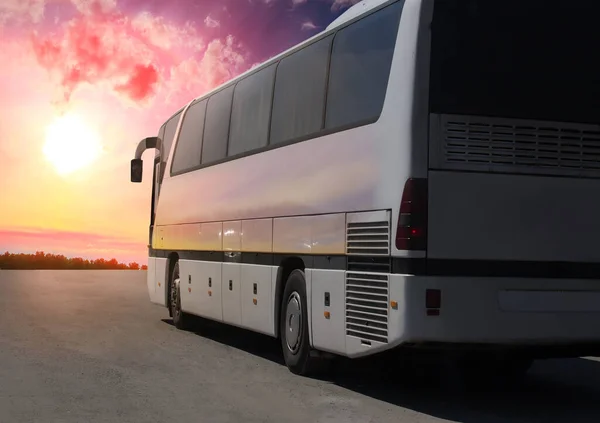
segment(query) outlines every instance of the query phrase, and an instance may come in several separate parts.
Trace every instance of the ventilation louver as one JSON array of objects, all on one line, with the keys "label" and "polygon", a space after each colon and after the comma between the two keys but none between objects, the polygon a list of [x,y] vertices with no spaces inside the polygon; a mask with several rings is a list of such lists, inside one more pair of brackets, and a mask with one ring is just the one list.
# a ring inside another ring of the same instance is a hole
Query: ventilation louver
[{"label": "ventilation louver", "polygon": [[381,256],[387,256],[390,252],[390,226],[388,221],[378,221],[376,222],[350,222],[347,224],[346,249],[348,255]]},{"label": "ventilation louver", "polygon": [[600,126],[578,124],[541,122],[511,119],[447,115],[433,115],[432,120],[432,135],[433,147],[432,166],[436,167],[461,170],[478,170],[502,173],[523,173],[591,177],[600,178]]},{"label": "ventilation louver", "polygon": [[364,340],[388,343],[388,318],[389,276],[384,274],[377,274],[358,272],[347,272],[346,281],[346,334]]}]

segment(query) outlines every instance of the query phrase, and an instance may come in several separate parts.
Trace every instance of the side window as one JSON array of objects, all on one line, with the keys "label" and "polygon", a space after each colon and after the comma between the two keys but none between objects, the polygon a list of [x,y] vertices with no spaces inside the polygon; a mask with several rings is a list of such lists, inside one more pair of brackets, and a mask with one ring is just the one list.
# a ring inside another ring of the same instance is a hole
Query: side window
[{"label": "side window", "polygon": [[275,144],[314,133],[322,130],[327,74],[330,48],[333,36],[329,36],[304,48],[281,60],[277,70],[271,129],[270,143]]},{"label": "side window", "polygon": [[202,149],[202,163],[204,164],[213,162],[222,159],[226,157],[232,101],[234,86],[230,86],[213,95],[208,101],[206,115],[204,137]]},{"label": "side window", "polygon": [[[152,178],[153,183],[157,183],[156,193],[158,198],[158,188],[162,182],[162,177],[165,174],[157,173],[156,172],[161,170],[161,168],[164,168],[167,162],[167,159],[162,159],[160,150],[156,150],[156,154],[153,159],[158,162],[158,170],[156,164],[154,167],[154,172]],[[165,137],[165,132],[166,124],[163,124],[158,132],[158,140],[162,143]],[[161,160],[164,162],[161,164]],[[154,199],[151,200],[154,202]]]},{"label": "side window", "polygon": [[[165,134],[166,124],[163,124],[160,129],[158,135],[159,140],[162,142],[164,142]],[[156,154],[156,155],[160,155],[161,153],[157,149]]]},{"label": "side window", "polygon": [[266,146],[267,145],[274,79],[275,75],[276,63],[242,80],[236,85],[233,100],[231,119],[231,125],[228,152],[228,157]]},{"label": "side window", "polygon": [[181,113],[180,111],[168,121],[165,128],[164,134],[164,138],[162,139],[163,145],[161,156],[162,154],[161,161],[165,164],[170,153],[171,146],[173,141]]},{"label": "side window", "polygon": [[336,128],[378,118],[382,110],[385,97],[401,14],[404,2],[400,1],[374,13],[339,31],[335,38],[332,52],[327,100],[326,129]]},{"label": "side window", "polygon": [[[154,224],[155,212],[156,207],[160,188],[162,181],[159,173],[161,169],[160,157],[160,153],[157,149],[153,164],[153,180],[152,184],[151,207],[150,224],[153,225]],[[159,140],[163,140],[165,132],[165,124],[160,129],[158,135]]]},{"label": "side window", "polygon": [[190,106],[184,118],[178,140],[175,146],[175,151],[173,159],[172,170],[173,173],[179,173],[194,167],[200,165],[205,113],[207,101],[203,100],[195,103]]}]

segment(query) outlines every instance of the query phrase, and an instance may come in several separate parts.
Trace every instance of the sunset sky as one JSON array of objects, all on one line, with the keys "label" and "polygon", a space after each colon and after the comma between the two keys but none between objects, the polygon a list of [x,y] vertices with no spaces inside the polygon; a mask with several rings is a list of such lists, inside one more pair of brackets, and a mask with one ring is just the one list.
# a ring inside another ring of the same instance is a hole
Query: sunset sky
[{"label": "sunset sky", "polygon": [[[34,252],[38,250],[88,258],[104,257],[146,263],[150,203],[151,166],[146,162],[143,185],[129,183],[129,164],[139,139],[157,134],[160,124],[180,107],[196,96],[320,31],[356,0],[0,0],[0,158],[0,252]],[[153,157],[154,152],[145,152],[144,159]]]}]

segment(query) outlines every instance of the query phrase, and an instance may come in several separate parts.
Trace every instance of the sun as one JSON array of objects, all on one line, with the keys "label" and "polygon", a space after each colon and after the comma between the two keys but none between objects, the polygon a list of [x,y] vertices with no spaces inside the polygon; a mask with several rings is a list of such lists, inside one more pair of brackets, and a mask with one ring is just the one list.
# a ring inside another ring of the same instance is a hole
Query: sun
[{"label": "sun", "polygon": [[68,175],[93,163],[100,155],[102,148],[99,134],[93,130],[79,117],[73,114],[68,114],[55,119],[47,128],[43,152],[47,159],[55,168],[58,173],[62,175]]}]

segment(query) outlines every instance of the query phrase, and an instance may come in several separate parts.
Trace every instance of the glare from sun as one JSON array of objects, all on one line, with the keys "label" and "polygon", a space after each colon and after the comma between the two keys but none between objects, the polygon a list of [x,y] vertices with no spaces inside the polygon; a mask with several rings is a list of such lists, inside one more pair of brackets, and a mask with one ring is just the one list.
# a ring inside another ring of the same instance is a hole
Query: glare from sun
[{"label": "glare from sun", "polygon": [[73,114],[69,114],[56,118],[47,128],[45,141],[43,152],[47,159],[55,168],[58,173],[62,175],[68,175],[93,163],[99,156],[102,149],[100,137],[97,132],[93,130],[79,117]]}]

